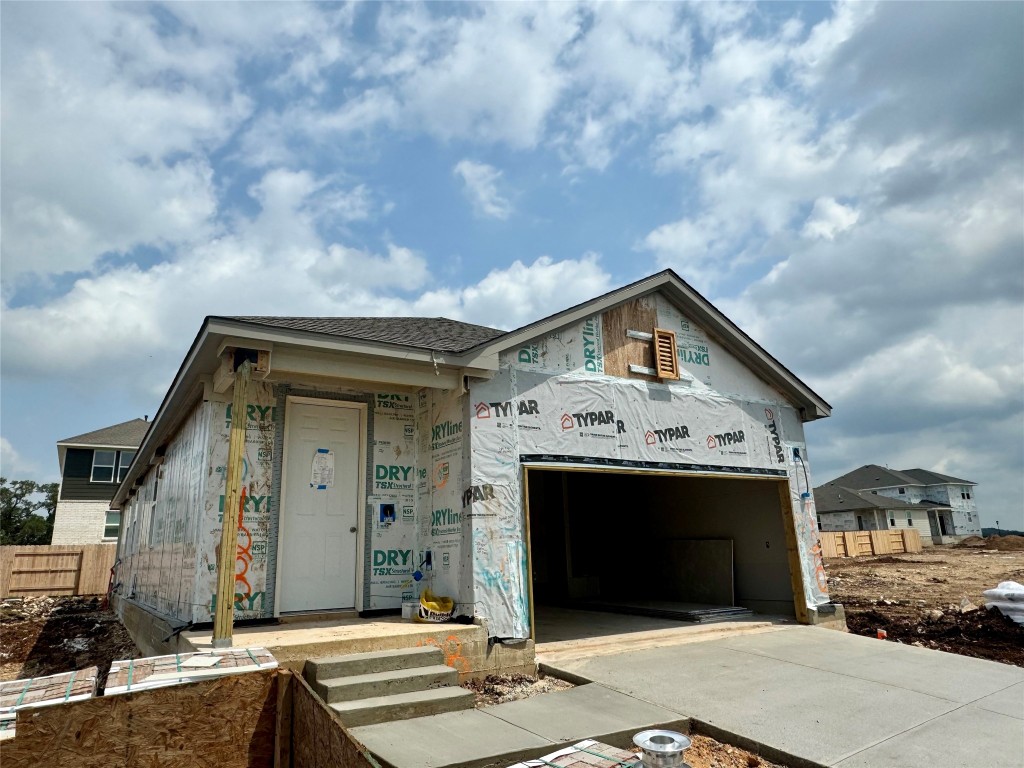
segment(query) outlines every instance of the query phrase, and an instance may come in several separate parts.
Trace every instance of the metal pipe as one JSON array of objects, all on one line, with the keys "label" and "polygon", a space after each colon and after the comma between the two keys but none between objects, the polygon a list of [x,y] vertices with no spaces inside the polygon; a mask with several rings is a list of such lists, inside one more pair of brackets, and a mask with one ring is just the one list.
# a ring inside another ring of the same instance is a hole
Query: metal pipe
[{"label": "metal pipe", "polygon": [[633,736],[633,743],[641,749],[641,757],[642,765],[646,768],[685,768],[684,751],[691,746],[691,740],[686,736],[680,733],[672,731],[655,729],[641,732]]}]

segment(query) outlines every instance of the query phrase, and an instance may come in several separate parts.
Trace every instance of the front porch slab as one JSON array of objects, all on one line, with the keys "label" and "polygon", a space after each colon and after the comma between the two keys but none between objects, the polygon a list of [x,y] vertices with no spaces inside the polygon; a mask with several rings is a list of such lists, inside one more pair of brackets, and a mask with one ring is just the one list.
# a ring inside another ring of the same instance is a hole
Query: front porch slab
[{"label": "front porch slab", "polygon": [[[243,626],[234,628],[233,643],[235,647],[262,647],[268,649],[281,665],[300,671],[307,660],[357,653],[415,647],[434,646],[442,651],[446,664],[459,672],[460,680],[501,672],[535,674],[534,643],[529,641],[513,645],[489,645],[485,628],[476,625],[415,623],[395,617],[374,619],[344,618],[303,622],[296,621],[270,626]],[[182,641],[193,650],[206,650],[212,648],[212,629],[181,633]]]}]

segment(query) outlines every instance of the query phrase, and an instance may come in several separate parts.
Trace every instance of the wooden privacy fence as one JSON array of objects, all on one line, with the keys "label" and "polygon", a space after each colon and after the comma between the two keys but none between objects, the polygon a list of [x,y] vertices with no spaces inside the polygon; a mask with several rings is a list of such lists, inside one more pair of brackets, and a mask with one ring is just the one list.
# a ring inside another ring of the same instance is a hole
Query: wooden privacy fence
[{"label": "wooden privacy fence", "polygon": [[116,542],[107,544],[8,546],[0,546],[0,598],[19,596],[101,595],[107,592],[110,574],[116,554]]},{"label": "wooden privacy fence", "polygon": [[891,554],[918,553],[923,551],[919,532],[914,529],[894,529],[892,530],[881,530],[820,532],[823,558],[852,557]]}]

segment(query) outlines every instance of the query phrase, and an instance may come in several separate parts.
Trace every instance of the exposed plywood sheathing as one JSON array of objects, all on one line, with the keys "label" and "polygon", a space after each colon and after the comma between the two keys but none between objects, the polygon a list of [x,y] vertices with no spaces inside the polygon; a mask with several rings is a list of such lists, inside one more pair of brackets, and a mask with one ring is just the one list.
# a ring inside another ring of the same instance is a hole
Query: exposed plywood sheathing
[{"label": "exposed plywood sheathing", "polygon": [[319,698],[300,675],[288,674],[292,713],[290,730],[291,744],[290,755],[292,768],[334,768],[339,765],[348,768],[380,768],[362,745],[351,736],[341,723],[336,713]]},{"label": "exposed plywood sheathing", "polygon": [[61,705],[19,711],[15,739],[5,742],[0,755],[4,768],[108,768],[118,766],[144,766],[156,768],[270,768],[274,763],[277,694],[276,670],[259,670],[249,673],[121,695],[93,698]]},{"label": "exposed plywood sheathing", "polygon": [[636,299],[607,310],[602,316],[602,325],[604,349],[604,370],[606,374],[617,377],[656,381],[658,377],[629,372],[629,364],[655,369],[655,361],[651,342],[627,337],[626,332],[630,330],[650,333],[657,324],[657,310],[653,300]]}]

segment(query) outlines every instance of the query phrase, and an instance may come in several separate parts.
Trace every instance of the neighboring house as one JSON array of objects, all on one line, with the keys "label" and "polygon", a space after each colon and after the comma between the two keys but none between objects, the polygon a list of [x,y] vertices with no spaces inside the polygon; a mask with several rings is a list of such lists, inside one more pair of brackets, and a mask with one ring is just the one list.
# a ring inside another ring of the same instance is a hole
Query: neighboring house
[{"label": "neighboring house", "polygon": [[[975,495],[976,483],[923,469],[892,470],[878,465],[865,465],[826,484],[820,488],[840,487],[857,492],[861,498],[881,497],[880,504],[894,512],[907,511],[906,506],[891,506],[898,502],[910,507],[915,526],[921,529],[922,537],[929,536],[934,543],[947,543],[959,540],[967,536],[981,536],[981,524],[977,509]],[[887,516],[889,528],[903,526],[908,518],[897,514]],[[822,497],[826,504],[833,505],[832,496]],[[843,511],[831,507],[828,512]],[[855,526],[842,530],[856,530]],[[815,489],[816,500],[820,489]],[[921,521],[927,520],[927,528]]]},{"label": "neighboring house", "polygon": [[146,419],[135,419],[123,423],[59,441],[57,447],[61,478],[51,544],[92,544],[117,541],[120,519],[120,510],[110,508],[110,502],[119,484],[125,477],[138,447],[150,425]]},{"label": "neighboring house", "polygon": [[[841,486],[833,482],[813,489],[819,529],[825,531],[881,530],[889,529],[914,528],[919,532],[923,546],[928,546],[944,542],[942,531],[951,530],[951,508],[931,502],[913,504],[866,491],[859,491]],[[939,533],[932,533],[933,521]]]},{"label": "neighboring house", "polygon": [[[220,534],[223,510],[229,437],[234,418],[246,419],[243,489],[233,600],[236,621],[321,611],[394,612],[426,586],[455,600],[457,614],[484,624],[490,637],[521,640],[534,634],[534,605],[662,598],[736,605],[811,622],[832,619],[807,473],[803,423],[828,416],[831,406],[672,272],[665,271],[510,332],[441,318],[207,317],[112,503],[124,512],[113,605],[129,626],[210,621],[215,607]],[[244,415],[231,412],[236,370],[244,359],[256,364]]]}]

